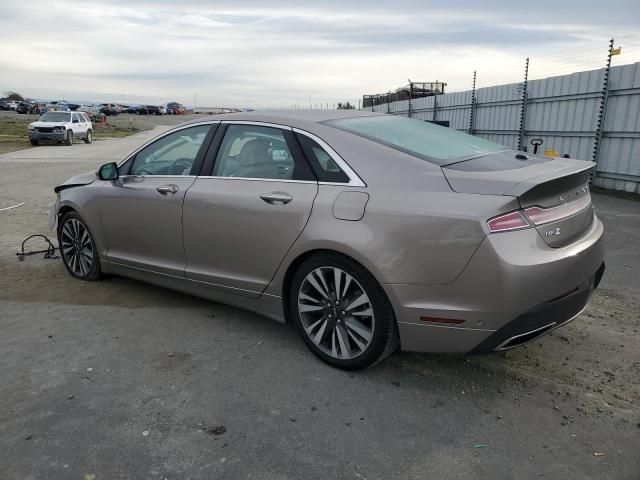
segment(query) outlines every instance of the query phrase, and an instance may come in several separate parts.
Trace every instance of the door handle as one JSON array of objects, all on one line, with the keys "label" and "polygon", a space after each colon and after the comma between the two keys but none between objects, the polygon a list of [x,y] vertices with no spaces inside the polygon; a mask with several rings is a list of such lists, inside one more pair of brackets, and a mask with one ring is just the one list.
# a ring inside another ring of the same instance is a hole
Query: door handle
[{"label": "door handle", "polygon": [[156,190],[159,194],[165,195],[170,194],[168,193],[174,194],[179,190],[178,186],[173,184],[168,184],[170,185],[165,185],[157,187]]},{"label": "door handle", "polygon": [[273,193],[259,195],[260,198],[265,202],[272,205],[283,205],[288,203],[292,201],[293,197],[287,193],[281,192],[271,192]]}]

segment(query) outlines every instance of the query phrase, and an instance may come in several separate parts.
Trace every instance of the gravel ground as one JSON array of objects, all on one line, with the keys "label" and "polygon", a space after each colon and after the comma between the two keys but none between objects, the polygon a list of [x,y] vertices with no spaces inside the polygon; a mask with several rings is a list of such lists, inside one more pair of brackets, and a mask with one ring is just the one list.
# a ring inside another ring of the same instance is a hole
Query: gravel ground
[{"label": "gravel ground", "polygon": [[607,271],[590,307],[571,324],[528,346],[502,354],[472,357],[399,353],[372,369],[351,373],[335,370],[314,359],[291,329],[251,313],[114,276],[92,284],[74,281],[60,262],[35,255],[18,262],[14,254],[27,234],[47,232],[47,210],[52,201],[52,187],[70,176],[119,157],[166,126],[153,131],[87,145],[40,147],[0,156],[0,208],[26,202],[20,207],[0,212],[0,440],[1,479],[228,478],[291,479],[305,478],[406,479],[442,478],[491,479],[513,478],[640,479],[640,236],[640,201],[594,192],[595,207],[606,228]]}]

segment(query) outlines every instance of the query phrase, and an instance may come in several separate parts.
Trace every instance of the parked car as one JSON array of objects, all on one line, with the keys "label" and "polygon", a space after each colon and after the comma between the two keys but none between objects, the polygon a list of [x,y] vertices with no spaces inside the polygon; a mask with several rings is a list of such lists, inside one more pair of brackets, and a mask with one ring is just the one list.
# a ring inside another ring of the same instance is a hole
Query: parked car
[{"label": "parked car", "polygon": [[130,105],[132,106],[128,106],[124,111],[125,113],[130,114],[137,114],[139,110],[141,107],[138,105]]},{"label": "parked car", "polygon": [[177,102],[169,102],[167,105],[167,114],[172,114],[179,115],[187,113],[185,107],[181,104]]},{"label": "parked car", "polygon": [[160,107],[153,105],[142,105],[138,110],[137,114],[142,115],[162,115]]},{"label": "parked car", "polygon": [[32,145],[37,146],[42,140],[58,142],[63,142],[67,145],[72,145],[75,138],[79,138],[83,139],[85,143],[92,143],[92,138],[93,126],[88,116],[81,112],[73,112],[51,111],[43,114],[38,121],[29,124],[28,129],[28,135]]},{"label": "parked car", "polygon": [[24,102],[19,102],[17,108],[16,107],[16,112],[20,114],[26,114],[33,113],[32,110],[33,106],[30,102],[22,101]]},{"label": "parked car", "polygon": [[16,111],[17,108],[19,104],[19,102],[11,100],[5,100],[7,101],[3,101],[3,109],[8,110]]},{"label": "parked car", "polygon": [[0,101],[0,110],[5,111],[11,110],[8,104],[8,102],[4,101]]},{"label": "parked car", "polygon": [[502,351],[528,343],[575,318],[587,305],[604,272],[602,224],[594,212],[588,186],[594,162],[532,156],[486,140],[423,121],[367,112],[314,110],[231,114],[187,123],[165,133],[131,153],[119,163],[106,163],[95,173],[77,176],[56,188],[57,198],[50,219],[56,223],[65,268],[75,279],[96,280],[103,273],[120,274],[255,311],[295,325],[307,346],[321,359],[339,368],[354,369],[370,366],[398,348],[415,351],[476,353]]},{"label": "parked car", "polygon": [[109,103],[105,104],[101,104],[100,107],[100,113],[101,113],[107,116],[115,116],[119,114],[120,110],[118,106],[114,104],[110,104]]}]

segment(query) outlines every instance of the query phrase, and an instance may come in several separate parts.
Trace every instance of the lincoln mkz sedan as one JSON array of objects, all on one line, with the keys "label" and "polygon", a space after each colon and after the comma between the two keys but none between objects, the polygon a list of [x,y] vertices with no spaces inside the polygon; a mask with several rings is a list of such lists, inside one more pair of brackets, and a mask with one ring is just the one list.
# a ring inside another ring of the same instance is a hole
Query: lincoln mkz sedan
[{"label": "lincoln mkz sedan", "polygon": [[104,274],[122,275],[246,309],[295,325],[308,348],[324,361],[341,368],[356,369],[372,365],[399,348],[410,351],[475,353],[501,351],[530,342],[580,315],[603,275],[603,226],[593,211],[588,182],[594,163],[579,160],[541,158],[425,121],[380,114],[348,111],[285,111],[221,115],[180,125],[145,144],[119,163],[104,164],[97,172],[78,176],[55,188],[58,197],[49,222],[57,227],[62,259],[72,277],[92,281]]}]

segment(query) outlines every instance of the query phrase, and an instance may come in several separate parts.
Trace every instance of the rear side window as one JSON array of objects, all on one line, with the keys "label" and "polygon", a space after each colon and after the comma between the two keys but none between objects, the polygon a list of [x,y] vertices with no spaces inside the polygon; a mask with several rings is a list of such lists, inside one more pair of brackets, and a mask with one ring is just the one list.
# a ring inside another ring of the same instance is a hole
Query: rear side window
[{"label": "rear side window", "polygon": [[302,134],[296,134],[303,151],[309,162],[319,182],[344,183],[349,183],[349,178],[340,168],[336,162],[332,159],[331,155],[312,139]]}]

